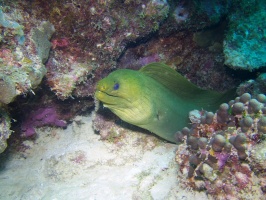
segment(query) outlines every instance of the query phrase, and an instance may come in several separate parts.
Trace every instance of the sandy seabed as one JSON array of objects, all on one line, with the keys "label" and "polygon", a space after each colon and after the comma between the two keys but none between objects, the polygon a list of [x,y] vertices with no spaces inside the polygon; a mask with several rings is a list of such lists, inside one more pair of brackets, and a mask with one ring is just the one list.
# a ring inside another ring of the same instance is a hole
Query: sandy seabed
[{"label": "sandy seabed", "polygon": [[[178,170],[178,166],[175,161],[175,151],[177,146],[173,144],[160,142],[154,143],[154,138],[141,133],[129,130],[125,137],[118,143],[100,140],[100,136],[94,133],[92,126],[92,115],[85,116],[77,116],[70,125],[66,129],[52,128],[48,127],[37,129],[37,136],[35,140],[25,140],[23,146],[29,147],[24,151],[12,151],[11,146],[6,153],[1,155],[0,159],[0,199],[7,200],[62,200],[128,200],[143,200],[156,199],[154,200],[172,199],[181,200],[208,199],[207,194],[181,189],[177,176]],[[142,142],[144,137],[146,143]]]}]

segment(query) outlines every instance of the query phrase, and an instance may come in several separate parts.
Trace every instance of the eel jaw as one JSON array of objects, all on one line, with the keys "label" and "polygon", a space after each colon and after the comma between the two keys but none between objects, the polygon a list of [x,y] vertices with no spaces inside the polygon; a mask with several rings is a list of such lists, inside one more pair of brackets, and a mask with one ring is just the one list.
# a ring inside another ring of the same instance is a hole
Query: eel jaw
[{"label": "eel jaw", "polygon": [[95,93],[95,95],[96,99],[97,99],[103,103],[104,107],[108,107],[117,105],[120,103],[118,103],[120,98],[116,96],[111,95],[103,91],[97,90]]}]

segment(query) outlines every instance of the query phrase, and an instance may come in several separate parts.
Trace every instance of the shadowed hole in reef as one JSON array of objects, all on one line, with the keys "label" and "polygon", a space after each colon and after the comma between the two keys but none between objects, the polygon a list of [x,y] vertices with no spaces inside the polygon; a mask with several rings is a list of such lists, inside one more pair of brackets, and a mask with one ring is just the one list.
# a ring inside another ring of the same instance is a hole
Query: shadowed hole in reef
[{"label": "shadowed hole in reef", "polygon": [[266,68],[263,68],[255,70],[251,72],[252,71],[237,69],[237,70],[229,68],[230,67],[225,66],[226,73],[230,75],[236,79],[240,80],[241,82],[252,79],[256,79],[260,73],[264,73],[266,72]]}]

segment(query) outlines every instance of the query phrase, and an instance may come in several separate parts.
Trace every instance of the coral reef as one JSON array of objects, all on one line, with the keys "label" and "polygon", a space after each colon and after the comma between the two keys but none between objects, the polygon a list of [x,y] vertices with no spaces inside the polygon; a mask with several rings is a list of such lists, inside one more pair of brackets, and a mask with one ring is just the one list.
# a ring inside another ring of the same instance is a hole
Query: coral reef
[{"label": "coral reef", "polygon": [[[84,63],[76,61],[74,57],[72,56],[66,57],[60,52],[61,51],[57,52],[56,51],[52,53],[52,59],[49,59],[46,65],[48,72],[46,76],[47,80],[47,82],[52,91],[54,91],[58,98],[62,100],[64,100],[68,98],[73,96],[73,91],[75,90],[76,86],[83,83],[87,81],[87,77],[92,73],[94,66],[89,63]],[[75,94],[75,96],[82,96],[79,92],[78,90]],[[89,95],[88,93],[85,95]]]},{"label": "coral reef", "polygon": [[[200,74],[188,74],[189,78],[195,82],[198,77],[214,76],[205,73],[211,68],[217,68],[220,74],[223,65],[222,42],[222,38],[215,38],[208,43],[209,50],[205,51],[203,48],[196,50],[194,56],[189,53],[195,50],[195,45],[191,39],[192,36],[191,31],[196,31],[217,24],[229,11],[230,4],[226,1],[191,1],[187,2],[183,1],[153,1],[149,0],[141,1],[91,1],[88,3],[83,0],[78,2],[58,1],[45,1],[39,0],[30,3],[30,5],[23,2],[16,4],[6,2],[17,9],[17,12],[26,13],[30,12],[35,20],[29,19],[27,23],[29,27],[34,24],[36,20],[41,20],[45,19],[54,25],[56,31],[53,36],[52,41],[52,50],[46,66],[48,72],[46,77],[48,84],[60,99],[64,100],[70,97],[76,97],[93,96],[95,82],[96,82],[114,69],[124,67],[117,62],[123,55],[126,50],[133,45],[144,42],[159,32],[160,37],[151,41],[153,49],[159,48],[157,52],[142,51],[138,53],[133,62],[140,62],[137,64],[142,66],[151,61],[164,61],[172,63],[182,61],[191,63],[177,66],[185,74],[191,71],[197,72]],[[169,38],[164,38],[167,33],[168,35],[175,34]],[[168,53],[164,52],[166,43],[169,49],[167,49]],[[198,68],[207,68],[202,73]],[[216,55],[206,55],[210,53],[216,52]],[[198,64],[199,57],[204,60]],[[182,31],[180,34],[176,33],[177,30]],[[219,33],[224,32],[219,29]],[[206,40],[206,38],[197,40]],[[192,56],[196,59],[190,59]],[[159,39],[163,40],[161,43]]]},{"label": "coral reef", "polygon": [[[159,36],[150,41],[151,48],[156,52],[139,47],[132,61],[142,65],[152,61],[164,61],[173,65],[193,82],[203,87],[209,87],[217,89],[214,82],[206,86],[211,80],[207,77],[212,77],[212,81],[220,79],[229,79],[229,75],[225,78],[224,73],[220,76],[224,64],[223,39],[224,31],[227,27],[224,18],[229,16],[230,26],[230,31],[225,32],[227,36],[226,44],[230,43],[230,35],[238,30],[238,26],[233,25],[233,21],[240,21],[247,16],[247,10],[253,5],[255,1],[249,4],[241,0],[234,4],[230,1],[211,1],[207,0],[201,1],[153,1],[149,0],[141,1],[92,1],[88,3],[84,0],[78,2],[37,0],[28,4],[22,1],[16,1],[12,2],[4,1],[7,6],[14,7],[18,13],[26,19],[19,19],[25,27],[26,32],[38,22],[45,20],[51,22],[55,27],[55,32],[52,39],[52,51],[46,66],[48,71],[47,78],[48,84],[60,99],[64,100],[70,97],[75,97],[93,96],[94,86],[97,81],[114,69],[124,67],[117,61],[124,56],[124,52],[130,47],[149,40],[153,36]],[[51,34],[51,28],[45,31],[47,26],[42,28],[34,29],[32,35],[33,43],[37,45],[36,50],[44,62],[47,58],[50,44],[48,40]],[[40,50],[38,46],[39,40],[36,35],[43,39],[44,49]],[[254,41],[260,41],[261,38],[254,38]],[[218,73],[210,74],[213,70]],[[239,9],[237,4],[242,4]],[[29,12],[32,17],[28,18]],[[196,45],[200,47],[196,49]],[[222,90],[227,86],[223,86]]]},{"label": "coral reef", "polygon": [[34,43],[37,50],[37,53],[43,64],[44,63],[48,60],[46,59],[48,59],[51,46],[52,46],[49,40],[50,40],[52,36],[55,31],[54,26],[49,22],[45,21],[44,23],[43,21],[39,28],[34,28],[32,31],[32,35],[31,37]]},{"label": "coral reef", "polygon": [[6,149],[7,145],[6,141],[9,137],[10,136],[12,131],[10,130],[11,124],[11,120],[6,110],[2,108],[0,108],[0,153],[1,153]]},{"label": "coral reef", "polygon": [[[187,186],[197,190],[206,190],[209,195],[213,196],[217,199],[251,199],[251,196],[258,195],[258,199],[262,198],[265,194],[265,183],[263,183],[265,176],[266,148],[265,144],[266,128],[266,96],[262,93],[255,98],[248,93],[246,93],[227,103],[222,104],[215,114],[205,111],[193,111],[193,115],[192,128],[186,128],[176,133],[176,137],[179,142],[186,142],[180,145],[176,153],[176,160],[180,166],[180,177],[185,188]],[[252,186],[257,184],[262,188],[258,191]],[[249,197],[247,195],[244,191],[248,191]],[[188,179],[183,179],[185,174]]]},{"label": "coral reef", "polygon": [[[115,68],[116,61],[125,50],[128,45],[148,36],[158,30],[161,23],[167,16],[169,10],[169,6],[166,1],[153,1],[149,0],[141,1],[119,1],[115,0],[107,1],[92,1],[88,2],[84,0],[76,2],[60,1],[39,1],[32,2],[32,7],[31,14],[37,19],[47,19],[55,26],[56,32],[52,39],[52,51],[46,66],[48,71],[47,76],[48,84],[60,99],[64,100],[70,97],[76,97],[93,96],[93,91],[94,83],[106,73],[104,71],[110,72],[112,68]],[[27,12],[29,5],[22,2],[17,8]],[[91,85],[91,79],[93,79],[93,83]]]},{"label": "coral reef", "polygon": [[[95,83],[117,68],[128,68],[137,69],[151,62],[163,61],[181,73],[198,86],[223,91],[235,86],[240,82],[230,72],[226,71],[225,65],[235,69],[253,70],[265,67],[265,8],[264,1],[252,0],[248,1],[242,0],[231,1],[227,0],[199,0],[187,1],[145,0],[141,1],[127,0],[97,0],[63,1],[45,0],[26,1],[16,0],[12,1],[2,0],[0,11],[0,138],[0,153],[6,149],[6,141],[10,135],[11,117],[18,120],[19,127],[13,128],[27,137],[34,135],[37,127],[48,126],[66,127],[68,121],[80,111],[93,106],[93,98]],[[266,77],[264,73],[254,80],[243,82],[238,89],[239,98],[226,104],[222,104],[217,112],[196,111],[190,112],[191,129],[185,128],[176,134],[177,141],[186,142],[178,147],[176,159],[180,166],[180,174],[181,184],[197,190],[204,191],[218,199],[249,199],[256,198],[261,199],[265,196],[266,188],[265,174],[266,152],[265,144],[266,120],[265,95],[256,95],[266,90]],[[128,131],[120,126],[134,129],[103,109],[103,115],[96,114],[94,120],[94,129],[100,133],[101,138],[115,143],[118,148],[126,144],[124,137],[130,143],[125,152],[136,144],[153,150],[161,140],[145,135],[140,135],[132,141]],[[95,156],[95,147],[90,152],[85,145],[81,151],[65,154],[65,162],[59,162],[61,158],[49,157],[51,162],[47,164],[47,177],[74,177],[77,170],[69,169],[62,175],[59,169],[70,163],[72,168],[78,165],[88,164],[88,152]],[[141,190],[146,193],[147,187],[152,188],[154,182],[150,181],[143,170],[142,181],[134,193],[137,199]],[[124,164],[133,158],[128,155],[117,161],[112,160],[113,150],[108,149],[106,164],[115,163]],[[73,124],[75,130],[85,122],[76,120]],[[148,154],[143,161],[143,167],[152,155]],[[98,136],[91,134],[91,142],[97,140]],[[37,90],[39,86],[46,94],[40,95]],[[92,165],[96,166],[99,162],[97,155]],[[143,151],[141,150],[130,155],[139,156]],[[68,143],[73,135],[63,135],[70,138],[62,146]],[[167,172],[167,166],[158,170]],[[42,187],[32,195],[41,191],[45,197]],[[83,137],[77,136],[78,144]],[[167,182],[163,177],[158,177],[156,181],[161,179]],[[38,163],[44,158],[40,155]],[[259,190],[253,185],[260,185]],[[40,149],[36,142],[35,148]],[[50,89],[56,95],[50,94]],[[252,93],[253,97],[245,92]],[[104,179],[105,174],[100,172]],[[40,87],[44,76],[44,82]],[[97,144],[104,146],[102,142]],[[52,134],[57,135],[55,130]]]},{"label": "coral reef", "polygon": [[[54,26],[56,31],[52,38],[52,50],[46,66],[48,72],[46,77],[48,85],[60,99],[75,98],[93,96],[95,83],[116,68],[123,68],[130,65],[120,62],[121,58],[126,60],[124,53],[131,47],[150,40],[147,49],[140,46],[136,49],[137,53],[132,56],[131,62],[141,66],[153,61],[164,61],[171,64],[192,81],[202,87],[224,90],[228,85],[232,85],[232,81],[228,82],[229,76],[224,73],[223,37],[224,33],[229,35],[236,30],[236,26],[230,26],[230,32],[223,32],[227,29],[225,17],[236,18],[240,21],[243,17],[238,9],[237,3],[229,1],[164,1],[160,0],[130,1],[120,1],[116,0],[106,1],[70,1],[50,1],[37,0],[29,4],[22,1],[4,1],[6,5],[15,8],[17,13],[24,17],[27,21],[20,19],[26,30],[43,20],[50,21]],[[42,44],[46,47],[42,50],[36,49],[42,60],[46,60],[50,44],[48,40],[51,32],[51,28]],[[40,43],[36,37],[37,33],[43,38],[45,27],[33,30],[32,38],[35,44]],[[220,82],[227,84],[218,89]],[[243,0],[238,2],[244,5]],[[242,10],[247,7],[241,6]],[[30,14],[31,18],[25,16]],[[209,77],[212,77],[211,84]]]},{"label": "coral reef", "polygon": [[[17,95],[24,94],[30,92],[38,86],[46,73],[46,69],[43,63],[45,63],[47,59],[49,53],[50,47],[50,43],[48,40],[51,36],[54,30],[52,25],[48,22],[43,22],[38,28],[33,28],[27,33],[25,35],[21,27],[23,27],[15,22],[11,21],[7,21],[7,16],[1,11],[1,31],[3,32],[1,40],[0,55],[1,60],[0,65],[0,79],[1,95],[0,102],[4,104],[8,104],[14,100]],[[18,39],[17,36],[25,38],[20,42],[23,39]]]},{"label": "coral reef", "polygon": [[229,29],[226,35],[226,38],[224,42],[224,46],[225,64],[235,69],[242,69],[251,71],[266,66],[265,50],[266,52],[266,34],[265,36],[266,26],[264,22],[266,17],[265,10],[266,6],[265,2],[253,0],[254,1],[242,1],[242,3],[238,10],[229,16]]},{"label": "coral reef", "polygon": [[[12,131],[10,130],[11,122],[8,111],[9,109],[8,104],[12,103],[18,95],[26,95],[30,93],[34,94],[33,90],[36,89],[41,82],[46,73],[46,69],[44,65],[48,57],[50,49],[50,44],[49,40],[54,31],[53,25],[51,23],[44,21],[40,26],[24,27],[20,21],[25,21],[26,16],[17,18],[14,12],[8,12],[8,8],[1,7],[0,12],[0,28],[1,32],[0,43],[0,99],[1,119],[0,152],[3,152],[6,147],[6,141]],[[7,10],[7,13],[3,12]]]},{"label": "coral reef", "polygon": [[10,37],[11,35],[15,36],[17,42],[19,42],[19,44],[23,44],[25,39],[24,35],[23,26],[16,22],[11,20],[12,19],[8,19],[9,17],[4,13],[2,9],[0,9],[0,24],[2,29],[5,29],[2,31],[5,31],[5,34],[2,35],[0,39],[1,42],[5,42],[6,39],[9,33]]}]

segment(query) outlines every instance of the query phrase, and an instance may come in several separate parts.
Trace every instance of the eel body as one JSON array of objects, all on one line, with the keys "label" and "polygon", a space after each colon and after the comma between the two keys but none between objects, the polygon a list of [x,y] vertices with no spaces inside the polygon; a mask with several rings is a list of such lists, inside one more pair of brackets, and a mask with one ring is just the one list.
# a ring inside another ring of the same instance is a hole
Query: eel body
[{"label": "eel body", "polygon": [[148,130],[168,141],[172,142],[176,142],[175,133],[188,125],[188,113],[194,109],[203,109],[211,111],[217,109],[220,104],[229,100],[235,95],[234,92],[231,92],[223,94],[212,91],[204,90],[199,88],[187,80],[173,69],[162,63],[152,63],[145,66],[138,71],[127,69],[123,69],[117,70],[111,73],[105,78],[98,82],[95,97],[114,113],[123,120],[129,123]]}]

